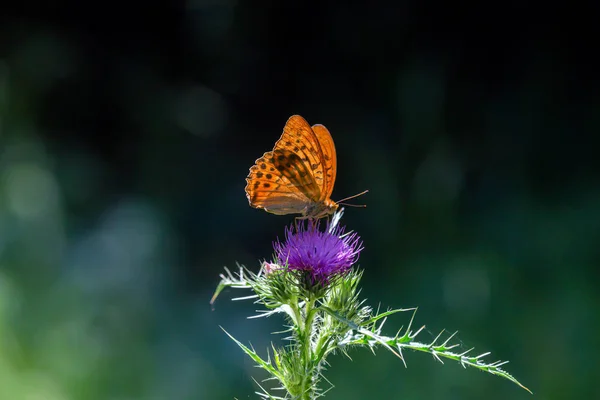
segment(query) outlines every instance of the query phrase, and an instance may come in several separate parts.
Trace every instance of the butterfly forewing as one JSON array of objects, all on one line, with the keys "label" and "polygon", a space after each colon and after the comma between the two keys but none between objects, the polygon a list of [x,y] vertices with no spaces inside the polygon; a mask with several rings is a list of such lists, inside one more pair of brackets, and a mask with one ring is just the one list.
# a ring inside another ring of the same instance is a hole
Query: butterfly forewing
[{"label": "butterfly forewing", "polygon": [[321,143],[306,120],[300,116],[295,116],[291,117],[286,124],[281,138],[275,143],[274,152],[284,152],[292,158],[286,160],[285,167],[291,166],[291,171],[288,167],[283,172],[290,172],[289,179],[296,185],[298,189],[304,193],[311,202],[321,202],[324,191],[325,185],[323,170]]},{"label": "butterfly forewing", "polygon": [[290,182],[295,189],[305,196],[305,202],[315,201],[319,199],[321,195],[321,189],[318,185],[312,173],[309,163],[304,162],[301,157],[297,154],[285,149],[277,149],[273,151],[276,169]]}]

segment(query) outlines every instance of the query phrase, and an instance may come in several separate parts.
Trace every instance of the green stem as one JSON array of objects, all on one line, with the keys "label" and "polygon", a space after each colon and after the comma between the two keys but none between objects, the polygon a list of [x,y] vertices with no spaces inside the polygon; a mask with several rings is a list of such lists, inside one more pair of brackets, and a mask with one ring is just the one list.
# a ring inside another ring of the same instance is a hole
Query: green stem
[{"label": "green stem", "polygon": [[311,340],[312,336],[313,323],[316,310],[314,308],[314,299],[308,299],[305,304],[305,318],[301,333],[301,358],[303,365],[304,376],[303,377],[301,387],[301,400],[312,400],[314,392],[313,381],[314,374],[312,358],[313,360],[313,352]]}]

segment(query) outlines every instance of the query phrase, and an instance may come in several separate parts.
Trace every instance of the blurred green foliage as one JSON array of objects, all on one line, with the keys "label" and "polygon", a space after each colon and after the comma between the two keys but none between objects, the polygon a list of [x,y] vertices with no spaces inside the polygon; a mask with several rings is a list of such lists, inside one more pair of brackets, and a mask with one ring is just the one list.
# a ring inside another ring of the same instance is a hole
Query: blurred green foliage
[{"label": "blurred green foliage", "polygon": [[[530,28],[538,8],[505,6],[489,20],[482,20],[483,6],[454,10],[454,5],[401,3],[394,8],[293,2],[263,8],[231,1],[187,3],[175,12],[168,6],[160,16],[142,16],[138,13],[56,15],[40,19],[2,15],[0,31],[0,399],[213,399],[252,398],[256,370],[219,328],[221,324],[234,336],[265,351],[281,320],[246,320],[253,306],[229,302],[224,292],[212,311],[208,303],[222,267],[239,261],[251,268],[272,254],[271,243],[291,220],[249,208],[243,191],[247,169],[278,137],[287,118],[295,113],[328,127],[337,143],[339,172],[333,199],[369,189],[366,209],[347,209],[345,223],[363,236],[364,295],[374,307],[419,307],[416,324],[427,324],[432,338],[443,328],[458,330],[465,349],[473,346],[512,363],[506,368],[542,399],[598,398],[595,335],[600,330],[599,267],[600,195],[597,159],[599,116],[597,65],[577,38],[594,36],[579,18],[580,35],[562,35],[555,24]],[[386,353],[352,353],[353,362],[334,356],[328,377],[336,387],[327,399],[399,398],[407,399],[530,398],[529,394],[502,380],[452,365],[440,365],[418,354],[406,354],[408,369]],[[400,318],[387,322],[390,333],[409,321]]]}]

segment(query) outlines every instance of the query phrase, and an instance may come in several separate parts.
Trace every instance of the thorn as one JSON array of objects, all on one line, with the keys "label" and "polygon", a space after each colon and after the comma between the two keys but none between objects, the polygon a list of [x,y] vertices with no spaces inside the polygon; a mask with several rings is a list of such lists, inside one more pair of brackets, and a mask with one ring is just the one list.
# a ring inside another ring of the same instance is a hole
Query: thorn
[{"label": "thorn", "polygon": [[471,348],[461,354],[459,354],[459,358],[460,356],[461,358],[465,356],[466,356],[466,354],[472,351],[473,349],[474,351],[474,347]]},{"label": "thorn", "polygon": [[417,308],[415,308],[413,314],[410,319],[408,327],[407,327],[405,336],[409,338],[410,338],[410,329],[412,325],[414,318],[416,314]]},{"label": "thorn", "polygon": [[441,336],[444,332],[446,330],[442,329],[442,331],[437,335],[433,341],[429,346],[432,347],[435,343]]},{"label": "thorn", "polygon": [[419,329],[414,333],[415,334],[409,335],[410,340],[411,339],[414,339],[424,328],[425,330],[425,325],[424,325]]},{"label": "thorn", "polygon": [[[447,338],[447,340],[441,345],[445,347],[450,340],[459,332],[457,331],[454,332],[454,333],[450,335],[451,336]],[[453,345],[452,347],[454,347]]]},{"label": "thorn", "polygon": [[406,368],[407,368],[407,364],[403,356],[402,349],[398,344],[397,348],[398,346],[398,352],[399,350],[400,357],[405,367]]}]

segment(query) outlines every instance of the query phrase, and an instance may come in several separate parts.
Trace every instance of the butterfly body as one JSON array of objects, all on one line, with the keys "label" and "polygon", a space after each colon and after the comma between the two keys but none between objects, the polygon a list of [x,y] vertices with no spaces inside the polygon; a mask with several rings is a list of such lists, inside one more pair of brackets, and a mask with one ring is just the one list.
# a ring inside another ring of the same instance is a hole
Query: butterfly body
[{"label": "butterfly body", "polygon": [[339,206],[330,198],[336,178],[337,164],[335,147],[330,132],[322,125],[315,125],[311,127],[305,119],[297,114],[288,119],[280,139],[276,142],[272,151],[264,153],[250,169],[245,190],[250,206],[278,215],[293,214],[301,214],[301,218],[317,219],[332,214]]}]

